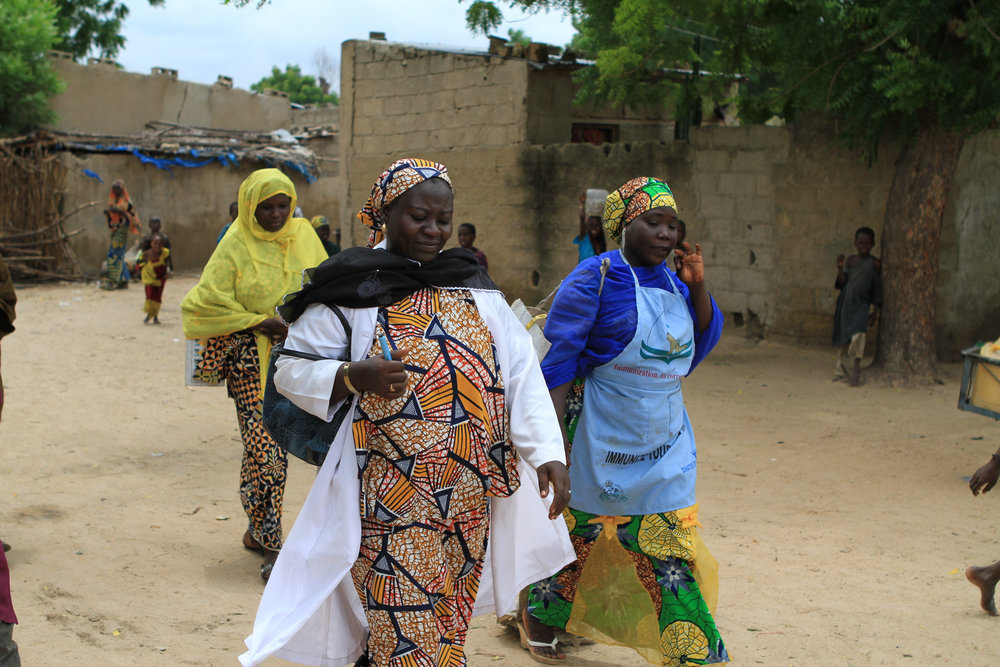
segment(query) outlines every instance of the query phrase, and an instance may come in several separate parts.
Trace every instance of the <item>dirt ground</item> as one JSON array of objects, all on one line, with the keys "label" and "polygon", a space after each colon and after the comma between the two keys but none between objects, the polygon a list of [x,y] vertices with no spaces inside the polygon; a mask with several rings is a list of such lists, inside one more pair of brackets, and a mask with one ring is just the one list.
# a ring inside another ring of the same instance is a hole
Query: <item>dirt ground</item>
[{"label": "dirt ground", "polygon": [[[720,563],[720,602],[716,618],[735,665],[993,665],[1000,661],[1000,618],[988,617],[978,607],[978,591],[962,576],[966,566],[1000,560],[997,522],[1000,491],[974,499],[965,480],[1000,445],[1000,424],[956,409],[961,366],[947,366],[945,385],[903,391],[830,382],[833,352],[746,341],[731,332],[684,387],[700,450],[699,496],[704,539]],[[223,389],[184,387],[179,301],[196,280],[188,274],[167,282],[161,327],[142,325],[142,287],[108,293],[83,284],[21,288],[16,332],[2,342],[7,401],[0,430],[0,536],[10,543],[13,597],[20,622],[14,632],[25,666],[234,665],[251,626],[262,586],[258,558],[239,545],[245,524],[237,493],[240,446],[234,410]],[[526,652],[489,617],[478,617],[467,645],[471,665],[533,665]],[[570,664],[590,667],[645,664],[630,649],[590,646],[568,649]],[[286,530],[300,507],[314,473],[307,465],[293,461],[286,498]]]}]

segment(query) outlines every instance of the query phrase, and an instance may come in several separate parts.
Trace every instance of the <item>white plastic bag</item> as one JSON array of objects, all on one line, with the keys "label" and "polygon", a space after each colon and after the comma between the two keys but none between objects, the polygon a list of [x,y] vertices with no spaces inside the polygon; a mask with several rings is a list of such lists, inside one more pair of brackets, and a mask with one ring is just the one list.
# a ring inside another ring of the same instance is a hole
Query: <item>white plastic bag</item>
[{"label": "white plastic bag", "polygon": [[552,345],[545,338],[543,333],[546,315],[546,313],[536,308],[527,308],[519,298],[511,304],[511,308],[519,320],[526,328],[529,334],[532,338],[532,343],[539,361],[543,359]]}]

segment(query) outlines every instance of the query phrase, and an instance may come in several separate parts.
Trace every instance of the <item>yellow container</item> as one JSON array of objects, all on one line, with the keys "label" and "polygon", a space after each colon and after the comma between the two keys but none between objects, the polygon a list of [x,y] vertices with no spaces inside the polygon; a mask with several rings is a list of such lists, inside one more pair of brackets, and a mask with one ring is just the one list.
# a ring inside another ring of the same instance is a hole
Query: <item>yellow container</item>
[{"label": "yellow container", "polygon": [[1000,363],[994,364],[980,358],[973,367],[973,372],[970,384],[969,398],[968,399],[971,404],[984,409],[1000,413]]},{"label": "yellow container", "polygon": [[1000,412],[1000,341],[993,343],[986,343],[979,351],[980,356],[973,366],[968,399],[971,404],[990,411]]}]

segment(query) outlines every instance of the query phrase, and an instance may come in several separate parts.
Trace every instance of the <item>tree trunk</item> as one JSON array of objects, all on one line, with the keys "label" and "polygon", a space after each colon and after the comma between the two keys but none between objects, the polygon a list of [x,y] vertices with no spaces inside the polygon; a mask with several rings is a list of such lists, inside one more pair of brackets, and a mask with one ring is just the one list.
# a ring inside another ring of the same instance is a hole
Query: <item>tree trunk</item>
[{"label": "tree trunk", "polygon": [[923,126],[915,144],[905,148],[897,160],[884,218],[882,248],[883,307],[880,316],[879,350],[876,360],[877,376],[893,385],[931,383],[937,369],[935,333],[939,246],[944,211],[963,141],[960,135],[931,123]]}]

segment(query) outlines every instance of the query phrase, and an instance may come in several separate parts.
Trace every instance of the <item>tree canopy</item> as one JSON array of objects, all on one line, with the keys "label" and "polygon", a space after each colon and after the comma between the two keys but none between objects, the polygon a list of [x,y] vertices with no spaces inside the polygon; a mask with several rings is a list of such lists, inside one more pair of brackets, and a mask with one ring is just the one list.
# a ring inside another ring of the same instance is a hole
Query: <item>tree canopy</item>
[{"label": "tree canopy", "polygon": [[[114,57],[124,45],[126,40],[121,33],[124,20],[128,17],[129,9],[125,4],[111,0],[51,0],[57,9],[55,20],[58,39],[52,48],[69,53],[77,60],[94,53],[102,57]],[[165,0],[147,0],[151,6],[162,6]]]},{"label": "tree canopy", "polygon": [[972,0],[867,0],[847,2],[828,0],[770,0],[735,11],[726,3],[727,12],[719,14],[719,26],[732,38],[740,26],[753,26],[741,43],[728,42],[720,64],[732,71],[753,71],[773,75],[773,85],[761,90],[747,107],[779,108],[791,119],[803,111],[820,110],[840,121],[842,136],[874,159],[880,139],[893,138],[911,144],[930,123],[966,135],[994,125],[1000,112],[1000,38],[992,26],[1000,29],[1000,2],[976,3]]},{"label": "tree canopy", "polygon": [[[671,95],[689,99],[709,91],[719,94],[720,84],[737,76],[742,82],[738,105],[744,122],[759,122],[776,111],[792,122],[802,113],[819,111],[836,121],[839,137],[874,161],[883,140],[890,139],[898,155],[883,222],[883,262],[886,299],[881,318],[879,361],[884,378],[892,382],[930,379],[935,370],[935,296],[938,272],[938,250],[945,205],[965,136],[997,125],[1000,113],[1000,3],[995,0],[637,0],[512,0],[506,4],[531,11],[558,9],[570,13],[579,32],[573,45],[596,62],[578,73],[582,97],[639,106],[665,103]],[[486,33],[503,22],[495,3],[482,1],[471,4],[466,17],[470,28]]]},{"label": "tree canopy", "polygon": [[263,78],[250,86],[251,90],[259,93],[268,88],[288,93],[290,102],[302,104],[318,104],[322,103],[339,104],[339,96],[334,92],[326,92],[320,86],[315,77],[308,75],[304,75],[298,65],[286,65],[284,72],[274,65],[270,75]]},{"label": "tree canopy", "polygon": [[[872,153],[886,131],[898,138],[914,138],[926,118],[937,118],[942,125],[964,132],[976,132],[996,122],[1000,104],[1000,3],[969,0],[673,0],[516,0],[506,3],[528,11],[563,11],[570,14],[579,33],[571,46],[597,64],[579,73],[585,97],[637,106],[661,104],[677,93],[676,77],[664,76],[672,70],[698,68],[703,75],[693,82],[702,93],[718,94],[735,74],[746,80],[739,103],[743,117],[750,122],[763,121],[776,111],[790,120],[805,111],[822,111],[843,121],[844,137]],[[496,3],[477,0],[466,10],[469,28],[484,33],[499,27],[504,18]]]},{"label": "tree canopy", "polygon": [[55,8],[49,0],[4,0],[0,5],[0,135],[16,134],[41,123],[51,122],[54,118],[48,99],[62,89],[62,83],[49,65],[47,54],[57,38],[54,22]]}]

